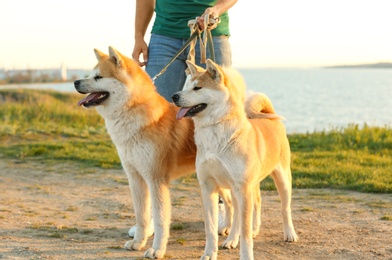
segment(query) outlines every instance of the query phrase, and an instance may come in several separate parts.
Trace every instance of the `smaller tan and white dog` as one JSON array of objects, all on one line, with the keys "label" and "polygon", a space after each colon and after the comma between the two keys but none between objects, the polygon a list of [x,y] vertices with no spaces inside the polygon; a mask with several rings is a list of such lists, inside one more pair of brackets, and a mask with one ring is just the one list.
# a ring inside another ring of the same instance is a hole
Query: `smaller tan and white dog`
[{"label": "smaller tan and white dog", "polygon": [[254,259],[253,252],[252,224],[255,207],[254,199],[258,199],[260,181],[269,175],[273,178],[281,199],[284,236],[285,241],[293,242],[298,239],[292,222],[291,211],[291,199],[292,185],[290,163],[290,149],[284,126],[275,112],[270,101],[264,94],[254,94],[244,103],[242,91],[243,87],[234,85],[227,71],[208,59],[206,69],[197,66],[191,62],[187,62],[190,73],[182,91],[178,92],[172,96],[174,103],[181,108],[177,115],[177,119],[184,117],[192,117],[195,124],[195,140],[197,148],[196,165],[196,171],[201,189],[204,211],[206,238],[205,252],[201,259],[216,259],[218,251],[218,210],[217,199],[219,187],[231,190],[234,208],[234,220],[232,230],[222,247],[235,248],[240,238],[240,259]]}]

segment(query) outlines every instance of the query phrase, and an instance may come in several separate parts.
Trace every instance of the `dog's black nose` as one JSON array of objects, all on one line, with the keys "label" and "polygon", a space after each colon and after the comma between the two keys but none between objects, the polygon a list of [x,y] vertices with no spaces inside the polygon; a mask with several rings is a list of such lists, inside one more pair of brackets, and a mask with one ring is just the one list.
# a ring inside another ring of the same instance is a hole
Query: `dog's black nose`
[{"label": "dog's black nose", "polygon": [[171,97],[173,101],[173,102],[177,102],[179,100],[180,96],[177,94],[173,94],[175,95],[171,95],[173,96]]},{"label": "dog's black nose", "polygon": [[82,94],[87,94],[87,92],[84,92],[82,89],[83,83],[82,85],[83,80],[77,80],[75,81],[74,82],[74,86],[77,92],[81,93]]},{"label": "dog's black nose", "polygon": [[81,80],[78,80],[74,81],[74,87],[77,88],[79,87]]}]

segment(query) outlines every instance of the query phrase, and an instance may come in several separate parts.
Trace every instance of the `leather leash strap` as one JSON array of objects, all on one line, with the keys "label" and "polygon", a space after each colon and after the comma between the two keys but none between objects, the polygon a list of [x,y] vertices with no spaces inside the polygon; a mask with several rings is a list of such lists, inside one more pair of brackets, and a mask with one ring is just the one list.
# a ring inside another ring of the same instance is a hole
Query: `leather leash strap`
[{"label": "leather leash strap", "polygon": [[[190,50],[187,59],[195,63],[195,46],[197,42],[197,38],[200,38],[201,63],[206,63],[206,46],[208,45],[212,60],[215,61],[215,57],[214,52],[211,30],[217,27],[218,23],[220,23],[220,17],[214,18],[209,18],[208,13],[204,18],[204,30],[202,30],[199,26],[196,19],[188,21],[188,26],[190,27],[191,33],[190,37],[188,39],[184,44],[177,52],[165,67],[156,75],[152,79],[153,82],[166,71],[166,70],[177,57],[190,45]],[[203,36],[203,40],[202,41],[200,34],[204,31]]]},{"label": "leather leash strap", "polygon": [[188,47],[188,45],[192,43],[193,41],[193,40],[197,38],[199,34],[199,30],[198,32],[197,30],[193,32],[190,37],[178,51],[164,68],[156,75],[152,78],[152,80],[154,83],[156,79],[163,74],[166,70],[177,57]]},{"label": "leather leash strap", "polygon": [[[211,30],[215,29],[218,25],[220,22],[220,18],[218,17],[210,18],[208,14],[207,13],[204,17],[204,23],[203,38],[202,40],[199,32],[200,51],[201,57],[200,63],[204,64],[206,61],[207,45],[212,60],[215,61],[215,57],[212,37]],[[188,60],[195,62],[195,47],[197,40],[198,39],[194,39],[190,46],[190,50],[188,56]],[[196,30],[200,30],[196,19],[195,19],[188,21],[188,26],[190,27],[191,33],[191,34]]]}]

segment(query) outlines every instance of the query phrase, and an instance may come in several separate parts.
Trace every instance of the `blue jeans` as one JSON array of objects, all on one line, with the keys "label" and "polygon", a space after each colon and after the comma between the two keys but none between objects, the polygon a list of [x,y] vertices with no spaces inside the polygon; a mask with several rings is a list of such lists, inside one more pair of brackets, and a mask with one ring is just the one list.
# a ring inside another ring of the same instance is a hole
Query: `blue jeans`
[{"label": "blue jeans", "polygon": [[[155,76],[165,67],[187,40],[188,39],[179,39],[156,34],[152,34],[150,39],[149,46],[148,62],[146,66],[146,71],[152,79]],[[165,72],[155,80],[155,86],[157,87],[157,91],[170,102],[172,102],[171,96],[182,89],[185,82],[186,76],[185,71],[187,67],[186,62],[189,51],[189,45],[169,66]],[[231,66],[232,62],[231,59],[231,48],[228,40],[228,36],[214,36],[213,40],[215,59],[216,63],[222,66]],[[205,68],[205,64],[200,64],[200,53],[199,40],[195,47],[195,58],[196,64]],[[207,49],[207,58],[211,58],[208,48]]]}]

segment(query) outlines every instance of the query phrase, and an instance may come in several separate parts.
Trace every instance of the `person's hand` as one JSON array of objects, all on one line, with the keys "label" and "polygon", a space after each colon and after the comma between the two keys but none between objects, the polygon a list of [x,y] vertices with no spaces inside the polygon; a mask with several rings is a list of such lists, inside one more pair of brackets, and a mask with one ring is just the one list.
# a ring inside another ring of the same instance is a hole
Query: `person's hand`
[{"label": "person's hand", "polygon": [[218,11],[214,7],[210,7],[205,10],[205,11],[201,16],[197,17],[196,18],[197,21],[201,30],[204,30],[204,18],[208,13],[208,17],[212,18],[216,18],[219,17]]},{"label": "person's hand", "polygon": [[[140,41],[136,41],[134,47],[132,54],[132,58],[137,62],[138,62],[139,66],[142,67],[146,65],[148,61],[148,47],[147,43],[143,40],[138,40]],[[140,60],[140,56],[142,56],[142,61]]]}]

